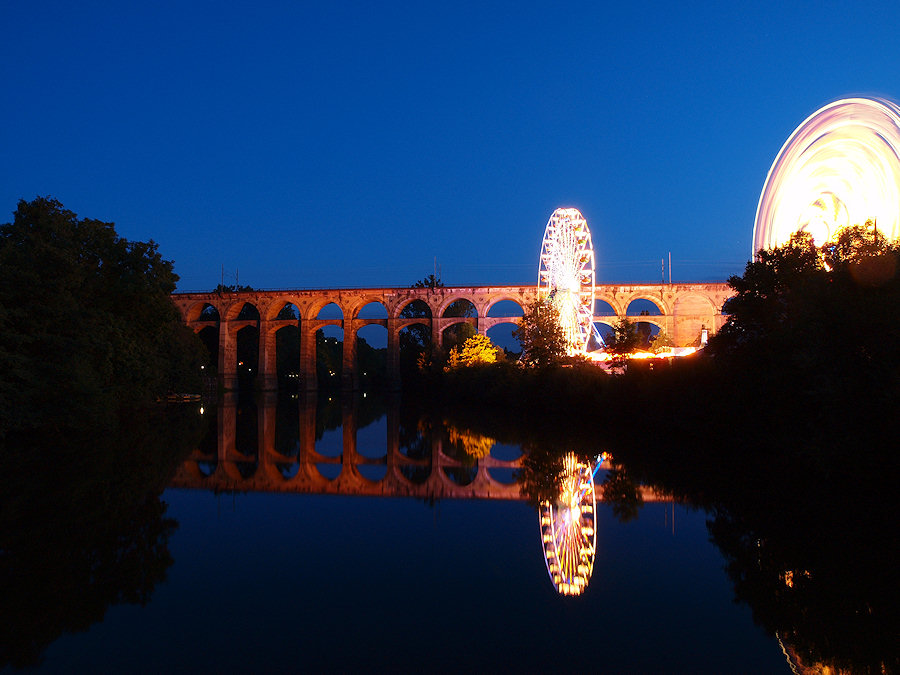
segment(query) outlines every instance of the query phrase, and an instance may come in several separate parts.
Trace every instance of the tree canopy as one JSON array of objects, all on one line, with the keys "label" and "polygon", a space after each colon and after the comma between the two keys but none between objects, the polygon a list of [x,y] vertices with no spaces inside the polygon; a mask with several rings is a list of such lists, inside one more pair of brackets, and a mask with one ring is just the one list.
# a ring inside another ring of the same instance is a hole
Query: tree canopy
[{"label": "tree canopy", "polygon": [[150,401],[169,392],[194,386],[203,354],[201,343],[183,323],[170,297],[177,281],[172,262],[161,259],[156,242],[132,242],[118,236],[112,223],[78,217],[53,198],[39,197],[30,202],[20,201],[12,222],[0,226],[0,428],[6,430],[33,425],[52,416],[55,424],[64,424],[97,409]]},{"label": "tree canopy", "polygon": [[513,331],[513,336],[518,339],[522,349],[521,361],[528,367],[548,367],[562,362],[566,356],[566,339],[560,323],[558,310],[550,300],[537,300],[528,305],[519,323],[519,327]]},{"label": "tree canopy", "polygon": [[619,357],[621,357],[637,350],[641,345],[644,337],[638,330],[637,324],[625,318],[621,318],[613,327],[613,332],[611,337],[607,340],[606,345],[607,351]]},{"label": "tree canopy", "polygon": [[728,279],[736,294],[723,305],[729,320],[710,343],[710,353],[724,359],[780,364],[794,374],[810,371],[818,379],[829,375],[836,378],[827,386],[840,391],[839,378],[848,376],[855,380],[867,374],[879,379],[888,374],[897,375],[900,367],[900,325],[896,319],[900,298],[900,278],[896,275],[900,262],[900,246],[888,241],[870,225],[843,229],[836,240],[817,248],[808,233],[796,233],[783,247],[759,252],[756,260],[748,263],[743,276]]},{"label": "tree canopy", "polygon": [[451,349],[448,355],[448,361],[445,370],[495,363],[497,361],[498,349],[486,335],[476,334],[467,339],[462,345],[458,345]]},{"label": "tree canopy", "polygon": [[433,274],[431,274],[423,278],[422,280],[418,280],[412,284],[411,288],[429,288],[433,290],[437,288],[443,288],[444,285],[441,279]]}]

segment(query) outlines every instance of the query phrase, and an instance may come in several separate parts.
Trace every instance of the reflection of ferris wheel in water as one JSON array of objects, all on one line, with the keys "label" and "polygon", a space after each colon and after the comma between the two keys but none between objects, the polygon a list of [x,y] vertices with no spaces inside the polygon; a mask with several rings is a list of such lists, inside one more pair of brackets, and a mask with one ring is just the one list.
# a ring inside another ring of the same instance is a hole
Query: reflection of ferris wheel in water
[{"label": "reflection of ferris wheel in water", "polygon": [[558,309],[560,321],[567,341],[569,355],[586,352],[589,339],[594,330],[593,321],[594,289],[594,257],[590,231],[582,214],[576,208],[558,208],[553,212],[546,226],[540,257],[538,281],[539,294],[541,298],[550,298]]},{"label": "reflection of ferris wheel in water", "polygon": [[565,595],[579,595],[584,591],[591,577],[596,548],[594,475],[607,456],[602,454],[595,469],[577,459],[573,452],[564,457],[559,497],[555,502],[547,501],[541,502],[539,510],[542,542],[547,570],[551,580],[559,593]]}]

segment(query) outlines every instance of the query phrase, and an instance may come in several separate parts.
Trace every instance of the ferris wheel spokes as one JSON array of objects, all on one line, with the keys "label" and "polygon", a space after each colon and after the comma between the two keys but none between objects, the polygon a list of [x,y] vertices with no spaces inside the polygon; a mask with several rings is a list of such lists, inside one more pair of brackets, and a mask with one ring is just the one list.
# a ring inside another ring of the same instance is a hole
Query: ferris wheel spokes
[{"label": "ferris wheel spokes", "polygon": [[594,257],[590,232],[585,219],[576,208],[558,208],[553,212],[546,226],[539,261],[538,284],[540,296],[551,300],[557,307],[561,323],[568,345],[568,354],[585,353],[593,328],[594,281]]}]

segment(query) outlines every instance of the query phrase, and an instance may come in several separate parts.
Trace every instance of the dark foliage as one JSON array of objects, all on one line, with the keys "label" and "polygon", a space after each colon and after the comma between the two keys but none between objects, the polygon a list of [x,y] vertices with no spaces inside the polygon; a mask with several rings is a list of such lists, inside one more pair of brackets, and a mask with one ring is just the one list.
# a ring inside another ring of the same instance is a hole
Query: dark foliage
[{"label": "dark foliage", "polygon": [[279,329],[276,333],[276,365],[279,387],[285,389],[296,389],[300,383],[299,377],[300,369],[300,332],[298,327],[291,325]]},{"label": "dark foliage", "polygon": [[512,336],[519,341],[522,349],[521,359],[524,365],[535,368],[546,368],[556,366],[565,361],[567,345],[565,336],[559,322],[559,314],[555,305],[549,300],[537,300],[527,306],[517,328],[513,332]]},{"label": "dark foliage", "polygon": [[373,348],[364,338],[357,336],[357,360],[360,383],[363,388],[371,387],[381,387],[387,385],[387,348]]},{"label": "dark foliage", "polygon": [[324,390],[332,390],[341,388],[343,363],[343,342],[334,337],[326,337],[322,329],[317,329],[316,334],[316,343],[318,388]]},{"label": "dark foliage", "polygon": [[412,284],[411,288],[429,288],[433,290],[437,288],[443,288],[444,285],[440,278],[432,274]]},{"label": "dark foliage", "polygon": [[236,284],[227,285],[223,284],[217,284],[219,285],[212,291],[219,294],[245,292],[251,292],[255,290],[252,286]]},{"label": "dark foliage", "polygon": [[154,242],[130,242],[118,236],[112,223],[78,218],[55,200],[40,197],[31,202],[20,201],[12,222],[0,226],[0,429],[9,430],[41,425],[50,415],[58,427],[76,424],[83,415],[108,412],[121,406],[145,403],[171,391],[199,391],[200,364],[206,359],[203,347],[191,330],[184,326],[170,298],[177,279],[171,262],[162,259]]},{"label": "dark foliage", "polygon": [[[638,325],[625,318],[621,318],[613,327],[613,332],[606,344],[607,351],[615,356],[614,362],[624,365],[626,356],[640,348],[649,348],[649,334],[645,334],[640,331]],[[647,323],[640,326],[645,326],[650,327]]]}]

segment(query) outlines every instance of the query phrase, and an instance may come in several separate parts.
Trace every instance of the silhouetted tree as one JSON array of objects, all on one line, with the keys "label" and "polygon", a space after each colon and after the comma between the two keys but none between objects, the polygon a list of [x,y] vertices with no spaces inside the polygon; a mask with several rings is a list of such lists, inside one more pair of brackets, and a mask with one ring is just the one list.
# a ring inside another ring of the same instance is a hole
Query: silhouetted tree
[{"label": "silhouetted tree", "polygon": [[803,393],[826,401],[845,400],[848,395],[868,397],[872,391],[895,387],[900,376],[900,328],[894,318],[900,308],[900,248],[866,227],[853,227],[842,230],[835,241],[817,248],[809,234],[796,233],[785,246],[759,253],[756,261],[748,263],[743,276],[728,279],[736,294],[723,305],[729,320],[710,342],[708,351],[723,365],[738,368],[754,381],[764,376],[771,384],[784,378],[790,378],[792,395],[797,400],[797,387],[803,387]]},{"label": "silhouetted tree", "polygon": [[607,351],[621,358],[637,350],[642,344],[644,337],[638,329],[636,324],[625,318],[621,318],[613,327],[613,333],[606,345]]},{"label": "silhouetted tree", "polygon": [[435,276],[436,275],[432,274],[416,282],[410,287],[415,288],[428,288],[435,289],[444,287],[444,285],[440,278]]},{"label": "silhouetted tree", "polygon": [[634,519],[638,516],[639,510],[643,505],[643,497],[637,484],[633,482],[625,469],[620,466],[609,470],[600,488],[600,492],[604,502],[611,503],[614,516],[621,522],[627,522]]},{"label": "silhouetted tree", "polygon": [[319,387],[325,389],[332,389],[341,387],[343,359],[343,342],[334,337],[326,337],[322,329],[317,329],[316,334],[317,364],[317,374]]},{"label": "silhouetted tree", "polygon": [[51,198],[38,197],[31,202],[20,201],[12,222],[0,226],[0,430],[37,424],[51,411],[56,424],[68,424],[101,409],[148,402],[171,391],[199,390],[200,365],[207,359],[202,343],[183,323],[170,297],[177,280],[172,263],[162,259],[154,242],[130,242],[118,236],[112,223],[80,218]]},{"label": "silhouetted tree", "polygon": [[358,373],[362,382],[377,385],[385,384],[386,378],[387,348],[373,348],[363,337],[357,336],[357,355]]},{"label": "silhouetted tree", "polygon": [[527,306],[518,326],[512,334],[519,342],[522,348],[521,362],[528,367],[546,368],[560,363],[566,358],[567,344],[563,330],[559,322],[558,310],[553,303],[547,300],[536,300]]},{"label": "silhouetted tree", "polygon": [[213,292],[220,294],[243,292],[251,292],[255,290],[252,286],[235,284],[227,285],[219,283],[216,287]]}]

